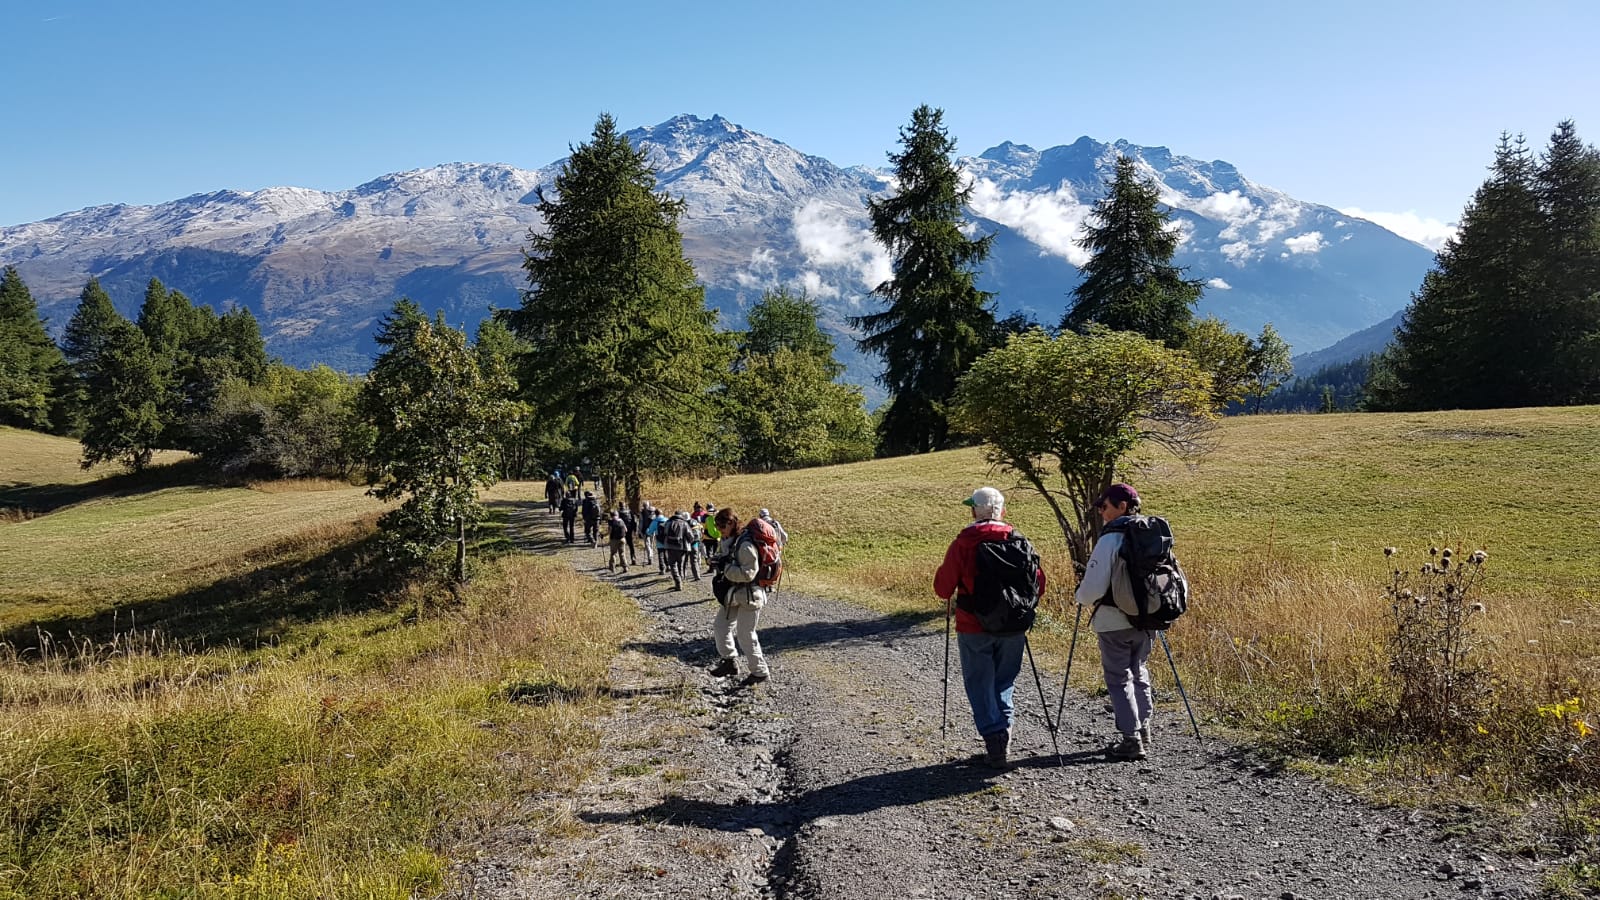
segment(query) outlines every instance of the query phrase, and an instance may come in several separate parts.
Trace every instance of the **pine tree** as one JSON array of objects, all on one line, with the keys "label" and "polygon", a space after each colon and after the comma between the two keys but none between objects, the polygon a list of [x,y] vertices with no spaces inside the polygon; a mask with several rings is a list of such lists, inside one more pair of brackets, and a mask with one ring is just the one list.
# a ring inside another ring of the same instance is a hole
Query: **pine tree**
[{"label": "pine tree", "polygon": [[892,257],[893,277],[874,290],[889,308],[850,320],[867,335],[857,343],[863,351],[880,355],[885,365],[879,381],[892,393],[880,420],[879,452],[887,456],[943,450],[953,445],[946,407],[960,377],[996,340],[992,295],[976,288],[976,269],[990,252],[993,235],[970,239],[962,229],[971,187],[964,185],[952,159],[957,146],[942,123],[943,111],[923,105],[914,110],[910,125],[900,130],[901,152],[888,155],[896,173],[897,189],[892,195],[867,201],[873,233]]},{"label": "pine tree", "polygon": [[1083,269],[1084,279],[1073,291],[1073,302],[1060,324],[1063,329],[1083,332],[1093,323],[1118,331],[1133,331],[1176,348],[1181,344],[1192,317],[1192,308],[1202,293],[1201,282],[1183,278],[1183,269],[1171,263],[1179,238],[1169,227],[1170,215],[1159,206],[1159,191],[1153,182],[1139,176],[1133,159],[1120,155],[1105,197],[1096,203],[1079,244],[1093,254]]},{"label": "pine tree", "polygon": [[1550,402],[1550,368],[1548,363],[1552,322],[1546,293],[1539,284],[1542,220],[1538,202],[1534,162],[1521,139],[1502,134],[1488,178],[1463,213],[1458,232],[1436,256],[1435,264],[1412,299],[1389,347],[1374,364],[1368,387],[1368,406],[1381,410],[1506,407]]},{"label": "pine tree", "polygon": [[643,153],[617,132],[611,115],[600,116],[589,142],[576,147],[556,177],[552,192],[539,191],[538,207],[546,229],[530,233],[525,263],[529,284],[519,309],[506,313],[507,324],[531,346],[523,373],[524,395],[540,417],[570,418],[574,446],[602,470],[621,475],[629,505],[639,507],[645,473],[679,468],[703,455],[714,409],[706,389],[726,370],[730,347],[714,329],[715,314],[705,307],[703,291],[684,252],[678,224],[684,204],[655,191],[656,179]]},{"label": "pine tree", "polygon": [[79,303],[64,330],[62,348],[66,364],[57,381],[56,394],[60,403],[63,429],[76,434],[82,431],[87,408],[86,380],[93,367],[97,364],[112,333],[119,324],[127,324],[97,280],[90,277],[81,293]]},{"label": "pine tree", "polygon": [[781,287],[765,292],[747,315],[747,329],[740,343],[739,352],[742,356],[770,355],[782,348],[824,360],[827,367],[836,367],[831,377],[842,373],[843,367],[834,360],[835,344],[819,325],[820,307],[803,292],[795,293],[786,288]]},{"label": "pine tree", "polygon": [[81,363],[84,394],[84,428],[81,440],[83,451],[82,464],[85,469],[101,462],[118,460],[136,472],[148,466],[163,431],[160,409],[167,387],[162,366],[152,352],[142,331],[119,316],[106,331],[95,355]]},{"label": "pine tree", "polygon": [[15,268],[7,265],[0,273],[0,424],[43,430],[50,426],[55,378],[63,365],[62,355],[47,333],[31,293]]},{"label": "pine tree", "polygon": [[1549,355],[1548,402],[1563,404],[1588,403],[1600,400],[1600,153],[1580,140],[1573,121],[1559,123],[1540,161],[1534,183],[1544,224],[1538,239],[1542,258],[1538,280],[1543,290],[1553,346]]}]

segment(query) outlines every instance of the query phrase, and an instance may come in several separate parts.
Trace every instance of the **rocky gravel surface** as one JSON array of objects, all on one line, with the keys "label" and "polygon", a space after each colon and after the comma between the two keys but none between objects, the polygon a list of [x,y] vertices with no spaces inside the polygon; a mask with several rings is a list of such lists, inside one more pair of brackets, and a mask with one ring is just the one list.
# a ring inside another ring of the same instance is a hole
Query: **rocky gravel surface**
[{"label": "rocky gravel surface", "polygon": [[[936,600],[925,618],[891,617],[853,605],[782,590],[763,612],[760,635],[773,669],[772,681],[751,687],[706,673],[716,659],[709,633],[714,610],[707,579],[676,592],[653,568],[607,573],[604,549],[567,548],[546,539],[555,522],[532,506],[515,517],[529,547],[567,554],[577,569],[616,586],[640,604],[648,626],[612,667],[618,710],[603,726],[602,751],[610,763],[573,795],[525,798],[516,825],[500,829],[459,870],[458,897],[487,898],[992,898],[1297,898],[1533,897],[1534,863],[1500,855],[1419,813],[1372,807],[1332,787],[1275,769],[1239,747],[1193,737],[1180,706],[1161,706],[1154,730],[1155,755],[1140,763],[1108,763],[1102,751],[1112,735],[1103,700],[1070,694],[1055,754],[1032,676],[1023,668],[1013,771],[999,774],[964,761],[980,749],[956,676],[950,688],[948,743],[940,739],[944,636]],[[1053,708],[1061,672],[1042,673]]]}]

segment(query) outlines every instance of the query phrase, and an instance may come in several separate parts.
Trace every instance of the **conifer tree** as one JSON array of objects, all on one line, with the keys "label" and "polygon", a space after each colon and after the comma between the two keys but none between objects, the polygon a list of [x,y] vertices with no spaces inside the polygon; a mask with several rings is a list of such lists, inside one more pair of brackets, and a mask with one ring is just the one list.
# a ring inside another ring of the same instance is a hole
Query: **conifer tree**
[{"label": "conifer tree", "polygon": [[0,424],[33,429],[44,429],[50,426],[55,377],[64,364],[61,352],[49,337],[30,291],[14,267],[7,266],[0,273]]},{"label": "conifer tree", "polygon": [[127,322],[115,308],[110,298],[95,278],[90,278],[80,294],[80,300],[64,331],[62,349],[66,363],[57,382],[56,394],[61,405],[63,424],[66,430],[75,434],[82,431],[87,410],[86,380],[101,356],[116,327]]},{"label": "conifer tree", "polygon": [[913,112],[910,126],[900,129],[901,152],[889,154],[898,180],[894,194],[867,201],[873,233],[891,255],[893,277],[874,289],[888,309],[851,319],[865,334],[858,347],[881,357],[885,368],[879,380],[892,394],[879,422],[879,452],[887,456],[943,450],[953,445],[946,407],[960,377],[997,339],[992,295],[976,288],[976,269],[989,254],[993,235],[970,239],[962,229],[971,187],[964,185],[952,159],[956,146],[942,122],[943,110],[921,105]]},{"label": "conifer tree", "polygon": [[1083,268],[1084,280],[1072,291],[1073,301],[1061,323],[1062,330],[1085,331],[1090,324],[1100,324],[1112,330],[1136,332],[1174,348],[1181,344],[1192,317],[1192,308],[1202,294],[1201,282],[1183,278],[1183,269],[1172,264],[1179,236],[1169,229],[1170,215],[1159,206],[1159,191],[1153,182],[1140,176],[1132,159],[1119,155],[1105,197],[1095,204],[1079,243],[1093,255]]},{"label": "conifer tree", "polygon": [[1554,339],[1549,361],[1549,403],[1590,403],[1600,399],[1600,153],[1582,142],[1571,119],[1558,124],[1539,163],[1534,184],[1544,222],[1538,243],[1542,258],[1539,280],[1548,309],[1550,337]]},{"label": "conifer tree", "polygon": [[704,293],[684,252],[678,222],[684,204],[655,191],[656,179],[643,153],[618,132],[611,115],[601,115],[588,142],[575,148],[555,179],[552,192],[539,191],[538,205],[546,230],[530,231],[524,268],[530,281],[519,308],[505,315],[511,329],[531,345],[523,372],[524,396],[541,417],[570,417],[573,444],[600,469],[621,475],[629,505],[639,507],[645,473],[678,468],[705,454],[714,406],[706,391],[727,365],[731,347],[714,329],[715,314],[705,308]]},{"label": "conifer tree", "polygon": [[149,463],[164,429],[160,409],[167,386],[162,367],[152,352],[142,331],[119,315],[106,331],[95,355],[81,364],[84,399],[84,428],[81,440],[83,450],[82,465],[85,469],[101,462],[118,460],[134,471],[143,470]]}]

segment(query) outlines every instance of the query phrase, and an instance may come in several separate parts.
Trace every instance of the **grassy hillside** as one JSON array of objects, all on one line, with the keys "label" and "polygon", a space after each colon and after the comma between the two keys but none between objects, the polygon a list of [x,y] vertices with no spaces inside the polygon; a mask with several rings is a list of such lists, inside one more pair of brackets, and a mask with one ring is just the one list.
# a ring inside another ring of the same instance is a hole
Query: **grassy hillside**
[{"label": "grassy hillside", "polygon": [[[1587,725],[1600,731],[1600,653],[1592,638],[1600,624],[1600,554],[1594,553],[1594,523],[1600,522],[1600,407],[1388,415],[1295,415],[1234,418],[1222,423],[1217,450],[1191,469],[1154,456],[1125,473],[1144,498],[1146,512],[1170,518],[1197,595],[1192,612],[1170,634],[1189,687],[1211,714],[1309,752],[1355,758],[1381,744],[1370,713],[1393,696],[1386,654],[1390,609],[1381,592],[1390,569],[1381,548],[1396,546],[1406,568],[1425,562],[1429,545],[1488,550],[1483,645],[1475,658],[1489,666],[1500,688],[1483,734],[1502,751],[1493,759],[1418,759],[1425,785],[1462,770],[1499,782],[1501,794],[1544,765],[1600,785],[1600,752],[1571,716],[1556,721],[1547,713],[1552,704],[1577,697]],[[848,596],[888,611],[935,611],[930,579],[949,541],[970,516],[959,502],[981,483],[999,486],[1011,500],[1010,518],[1039,544],[1054,586],[1034,645],[1059,666],[1070,634],[1072,609],[1062,595],[1072,584],[1063,541],[1044,502],[985,464],[977,449],[779,474],[670,482],[653,486],[650,499],[681,507],[705,499],[747,515],[768,506],[791,533],[787,587]],[[1073,679],[1085,690],[1096,690],[1099,677],[1092,642]],[[1574,750],[1554,763],[1531,763],[1524,753],[1546,745]]]},{"label": "grassy hillside", "polygon": [[31,510],[0,525],[0,891],[0,897],[407,897],[433,894],[443,883],[450,842],[474,821],[494,820],[506,799],[568,783],[594,764],[589,720],[605,707],[606,663],[633,626],[633,607],[618,594],[579,578],[559,560],[513,556],[493,557],[459,602],[437,586],[376,578],[372,523],[379,507],[358,489],[315,482],[228,489],[194,483],[182,460],[141,476],[92,479],[77,471],[75,443],[0,429],[0,503]]}]

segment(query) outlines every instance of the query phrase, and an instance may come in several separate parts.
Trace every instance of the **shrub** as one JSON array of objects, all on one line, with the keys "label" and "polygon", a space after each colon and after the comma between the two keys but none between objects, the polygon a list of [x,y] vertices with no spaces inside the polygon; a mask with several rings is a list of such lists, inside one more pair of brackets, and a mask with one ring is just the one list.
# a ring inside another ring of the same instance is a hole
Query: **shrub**
[{"label": "shrub", "polygon": [[[1456,562],[1452,548],[1429,549],[1429,559],[1413,573],[1396,566],[1385,592],[1392,614],[1392,628],[1388,638],[1389,666],[1400,685],[1396,721],[1403,735],[1421,738],[1443,738],[1461,734],[1481,722],[1491,698],[1491,682],[1485,669],[1476,662],[1480,639],[1473,622],[1485,607],[1471,597],[1480,582],[1486,554],[1481,549],[1471,554],[1466,564]],[[1385,555],[1393,559],[1396,549],[1385,548]]]}]

